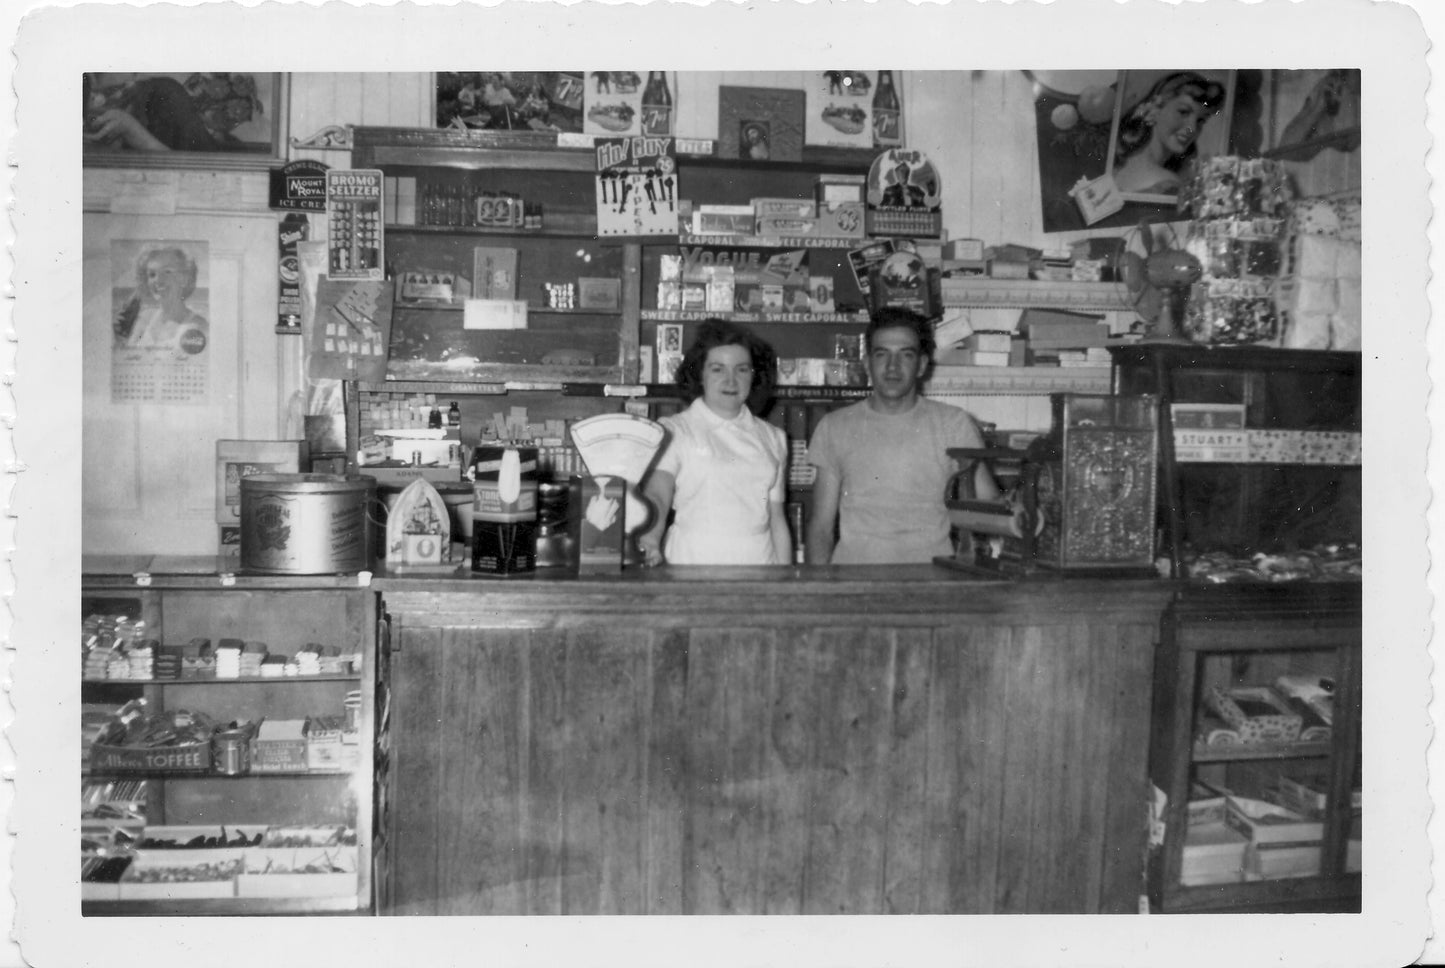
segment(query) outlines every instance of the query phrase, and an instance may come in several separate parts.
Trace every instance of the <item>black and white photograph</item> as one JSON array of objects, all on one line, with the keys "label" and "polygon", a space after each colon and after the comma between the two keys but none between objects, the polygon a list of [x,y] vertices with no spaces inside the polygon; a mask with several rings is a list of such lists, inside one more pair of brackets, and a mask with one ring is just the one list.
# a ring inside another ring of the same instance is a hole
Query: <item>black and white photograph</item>
[{"label": "black and white photograph", "polygon": [[[854,3],[818,5],[40,5],[15,27],[11,324],[6,345],[8,643],[0,662],[11,710],[5,870],[18,964],[973,965],[1404,965],[1444,955],[1431,804],[1444,788],[1428,575],[1445,520],[1428,471],[1438,455],[1442,339],[1431,319],[1432,258],[1444,237],[1432,207],[1431,32],[1405,3],[1045,5]],[[325,211],[282,208],[271,176],[301,161],[325,176]],[[820,140],[804,115],[827,101],[850,125]],[[871,248],[891,254],[861,280],[850,259]],[[630,230],[612,224],[604,202],[640,215]],[[1140,49],[1139,37],[1175,38],[1167,54]],[[639,157],[632,181],[598,175]],[[668,123],[637,129],[649,103]],[[633,63],[668,71],[572,70]]]}]

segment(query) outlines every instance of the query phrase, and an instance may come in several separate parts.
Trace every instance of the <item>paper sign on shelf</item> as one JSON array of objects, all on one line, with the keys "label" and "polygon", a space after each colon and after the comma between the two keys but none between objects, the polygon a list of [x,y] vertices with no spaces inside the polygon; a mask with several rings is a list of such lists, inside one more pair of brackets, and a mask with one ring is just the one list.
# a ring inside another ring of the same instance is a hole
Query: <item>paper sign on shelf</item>
[{"label": "paper sign on shelf", "polygon": [[467,299],[464,303],[463,330],[523,330],[527,328],[527,302],[518,300]]}]

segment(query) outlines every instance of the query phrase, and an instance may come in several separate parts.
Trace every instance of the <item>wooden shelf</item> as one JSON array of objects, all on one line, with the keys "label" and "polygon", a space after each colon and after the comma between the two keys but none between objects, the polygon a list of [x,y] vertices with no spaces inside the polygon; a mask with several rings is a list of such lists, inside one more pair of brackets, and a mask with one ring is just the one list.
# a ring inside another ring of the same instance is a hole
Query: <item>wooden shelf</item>
[{"label": "wooden shelf", "polygon": [[941,285],[942,302],[947,307],[984,308],[1048,308],[1073,311],[1130,311],[1133,307],[1133,300],[1122,282],[1062,282],[996,279],[976,276],[943,278]]},{"label": "wooden shelf", "polygon": [[925,387],[925,394],[1008,395],[1043,395],[1063,392],[1108,393],[1110,385],[1110,370],[1109,366],[1097,367],[987,367],[936,365]]},{"label": "wooden shelf", "polygon": [[349,778],[356,773],[356,769],[336,770],[298,770],[279,772],[260,772],[256,771],[235,775],[228,775],[208,771],[186,772],[156,772],[107,770],[97,771],[87,768],[82,769],[82,776],[87,779],[126,779],[193,782],[210,780],[227,781],[280,778]]},{"label": "wooden shelf", "polygon": [[866,325],[869,316],[866,312],[850,313],[780,313],[776,314],[671,310],[643,309],[640,317],[645,321],[683,322],[704,320],[716,318],[748,324],[844,324]]},{"label": "wooden shelf", "polygon": [[[580,316],[619,317],[623,314],[620,309],[564,308],[550,308],[536,306],[529,304],[527,310],[528,316]],[[399,302],[394,303],[394,311],[423,312],[462,313],[466,309],[462,303],[436,303],[432,304]]]},{"label": "wooden shelf", "polygon": [[1332,751],[1331,740],[1314,742],[1241,744],[1229,746],[1212,746],[1196,741],[1193,746],[1193,759],[1194,763],[1213,762],[1234,762],[1254,760],[1268,760],[1328,757]]},{"label": "wooden shelf", "polygon": [[[871,239],[854,237],[798,236],[762,236],[739,234],[704,234],[682,233],[677,237],[677,243],[686,245],[789,249],[807,248],[816,249],[853,249],[868,244]],[[670,238],[659,241],[671,242]]]},{"label": "wooden shelf", "polygon": [[86,678],[81,681],[88,685],[160,686],[191,685],[231,685],[280,682],[295,683],[311,683],[327,681],[360,681],[362,677],[358,673],[340,674],[273,676],[219,677],[215,676],[185,677],[170,679],[157,678],[143,679],[113,678],[99,679]]},{"label": "wooden shelf", "polygon": [[574,238],[597,239],[595,215],[579,214],[570,215],[544,216],[542,229],[527,229],[520,227],[506,227],[420,224],[389,224],[384,227],[387,234],[462,236],[474,236],[528,238]]}]

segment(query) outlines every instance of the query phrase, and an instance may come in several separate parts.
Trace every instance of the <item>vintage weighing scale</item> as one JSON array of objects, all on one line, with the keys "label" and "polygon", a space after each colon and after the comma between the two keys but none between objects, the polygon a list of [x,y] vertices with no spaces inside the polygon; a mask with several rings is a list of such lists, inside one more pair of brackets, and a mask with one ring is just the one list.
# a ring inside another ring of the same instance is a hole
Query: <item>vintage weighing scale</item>
[{"label": "vintage weighing scale", "polygon": [[[935,563],[958,570],[1023,577],[1044,571],[1057,575],[1151,577],[1156,574],[1154,559],[1158,438],[1158,398],[1151,396],[1118,396],[1052,393],[1053,425],[1051,432],[1024,448],[950,448],[947,453],[961,466],[949,483],[945,501],[952,522],[959,530],[987,537],[987,541],[961,541],[959,554],[934,558]],[[1015,465],[1018,482],[1009,501],[979,501],[970,494],[974,463],[979,460]]]},{"label": "vintage weighing scale", "polygon": [[[574,504],[569,516],[576,532],[579,567],[583,572],[616,570],[637,560],[635,535],[651,523],[654,508],[638,489],[661,449],[668,433],[662,425],[647,418],[621,413],[595,415],[571,424],[569,434],[589,475],[574,485]],[[599,511],[605,508],[615,512],[611,517]]]}]

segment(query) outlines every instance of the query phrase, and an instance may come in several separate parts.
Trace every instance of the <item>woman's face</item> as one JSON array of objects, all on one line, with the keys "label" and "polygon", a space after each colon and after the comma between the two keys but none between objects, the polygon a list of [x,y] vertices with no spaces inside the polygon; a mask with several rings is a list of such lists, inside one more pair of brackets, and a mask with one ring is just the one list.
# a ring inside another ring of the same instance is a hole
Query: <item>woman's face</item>
[{"label": "woman's face", "polygon": [[1154,142],[1163,148],[1167,157],[1182,155],[1193,145],[1211,112],[1187,89],[1173,95],[1162,104],[1155,117],[1152,136]]},{"label": "woman's face", "polygon": [[173,255],[157,255],[148,259],[145,265],[145,278],[146,290],[150,297],[159,302],[164,302],[182,299],[186,281],[186,270]]},{"label": "woman's face", "polygon": [[745,405],[753,384],[753,370],[750,354],[746,347],[738,345],[726,345],[712,348],[708,352],[702,368],[703,401],[712,411],[726,418],[736,417]]}]

